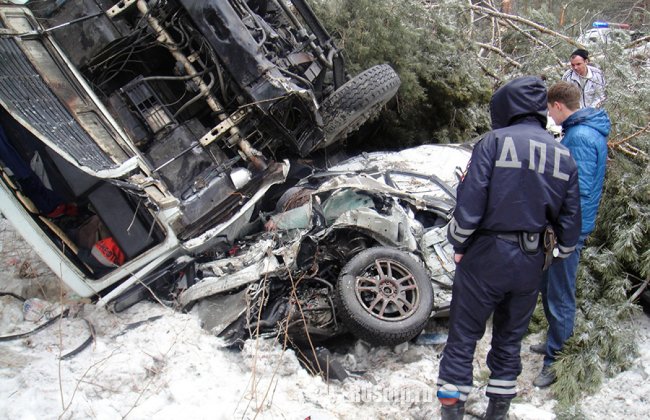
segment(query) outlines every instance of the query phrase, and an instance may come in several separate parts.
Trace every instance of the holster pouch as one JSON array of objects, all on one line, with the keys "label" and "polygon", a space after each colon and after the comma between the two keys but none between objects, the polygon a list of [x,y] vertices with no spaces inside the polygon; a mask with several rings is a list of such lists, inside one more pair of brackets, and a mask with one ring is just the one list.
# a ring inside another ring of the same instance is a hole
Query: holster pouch
[{"label": "holster pouch", "polygon": [[519,233],[519,244],[522,251],[528,254],[535,254],[539,250],[540,240],[540,233],[523,232],[523,231]]},{"label": "holster pouch", "polygon": [[543,270],[545,271],[551,266],[554,257],[553,253],[555,248],[557,244],[557,238],[555,232],[551,226],[547,226],[544,231],[543,234],[544,260]]}]

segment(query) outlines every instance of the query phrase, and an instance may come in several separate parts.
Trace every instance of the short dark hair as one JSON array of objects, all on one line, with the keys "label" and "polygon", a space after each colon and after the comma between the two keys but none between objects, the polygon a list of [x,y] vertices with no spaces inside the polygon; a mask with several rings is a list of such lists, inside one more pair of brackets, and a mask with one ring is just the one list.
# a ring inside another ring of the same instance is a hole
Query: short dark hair
[{"label": "short dark hair", "polygon": [[583,49],[576,49],[571,55],[570,57],[573,58],[577,56],[579,56],[583,58],[585,60],[589,60],[589,53],[587,50]]},{"label": "short dark hair", "polygon": [[580,101],[581,93],[579,88],[575,84],[564,81],[559,81],[548,89],[547,102],[550,104],[557,102],[563,103],[566,107],[573,111],[574,111],[580,108]]}]

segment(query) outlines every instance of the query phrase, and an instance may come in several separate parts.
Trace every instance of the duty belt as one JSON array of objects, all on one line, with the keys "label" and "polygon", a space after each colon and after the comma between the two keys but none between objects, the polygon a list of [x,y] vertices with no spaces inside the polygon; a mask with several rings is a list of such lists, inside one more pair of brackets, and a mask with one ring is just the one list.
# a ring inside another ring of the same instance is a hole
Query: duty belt
[{"label": "duty belt", "polygon": [[500,239],[518,244],[522,251],[529,254],[536,254],[540,248],[544,252],[544,257],[543,271],[547,270],[553,262],[553,251],[556,245],[557,241],[555,234],[551,226],[547,226],[543,233],[519,231],[515,232],[503,232],[484,230],[479,230],[477,233],[485,235],[494,236]]},{"label": "duty belt", "polygon": [[519,244],[520,247],[524,252],[532,254],[536,253],[540,248],[541,243],[540,238],[541,234],[537,232],[515,231],[517,232],[504,232],[485,230],[480,230],[479,233],[484,235],[495,236],[500,239]]},{"label": "duty belt", "polygon": [[495,235],[497,238],[512,242],[518,243],[519,241],[519,237],[520,233],[510,232],[504,232],[502,233],[496,233],[496,235]]}]

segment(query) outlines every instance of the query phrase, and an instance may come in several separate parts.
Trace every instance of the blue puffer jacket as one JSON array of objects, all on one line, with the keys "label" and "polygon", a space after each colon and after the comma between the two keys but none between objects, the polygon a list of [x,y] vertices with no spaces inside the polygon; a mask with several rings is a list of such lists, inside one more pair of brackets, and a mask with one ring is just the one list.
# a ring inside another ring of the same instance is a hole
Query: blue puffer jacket
[{"label": "blue puffer jacket", "polygon": [[588,108],[583,108],[568,117],[562,124],[565,135],[561,143],[569,149],[578,167],[579,184],[581,200],[582,220],[582,234],[589,234],[594,228],[606,170],[607,148],[607,137],[610,131],[610,121],[606,112],[602,109]]}]

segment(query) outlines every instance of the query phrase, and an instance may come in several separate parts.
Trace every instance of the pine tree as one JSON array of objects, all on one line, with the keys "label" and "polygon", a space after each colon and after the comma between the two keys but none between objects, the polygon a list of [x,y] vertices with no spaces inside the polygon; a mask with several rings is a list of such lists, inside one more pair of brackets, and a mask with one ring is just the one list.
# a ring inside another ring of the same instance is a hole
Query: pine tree
[{"label": "pine tree", "polygon": [[401,148],[424,143],[439,143],[460,142],[473,137],[489,128],[489,121],[485,109],[491,94],[491,86],[483,71],[476,67],[476,49],[462,28],[468,25],[463,21],[464,13],[457,2],[445,2],[445,7],[435,7],[420,0],[311,0],[312,4],[327,27],[333,30],[338,46],[342,47],[352,74],[373,64],[388,63],[398,71],[402,82],[395,105],[383,114],[381,127],[370,136],[362,131],[360,138],[372,137],[372,142],[360,145],[365,150]]}]

